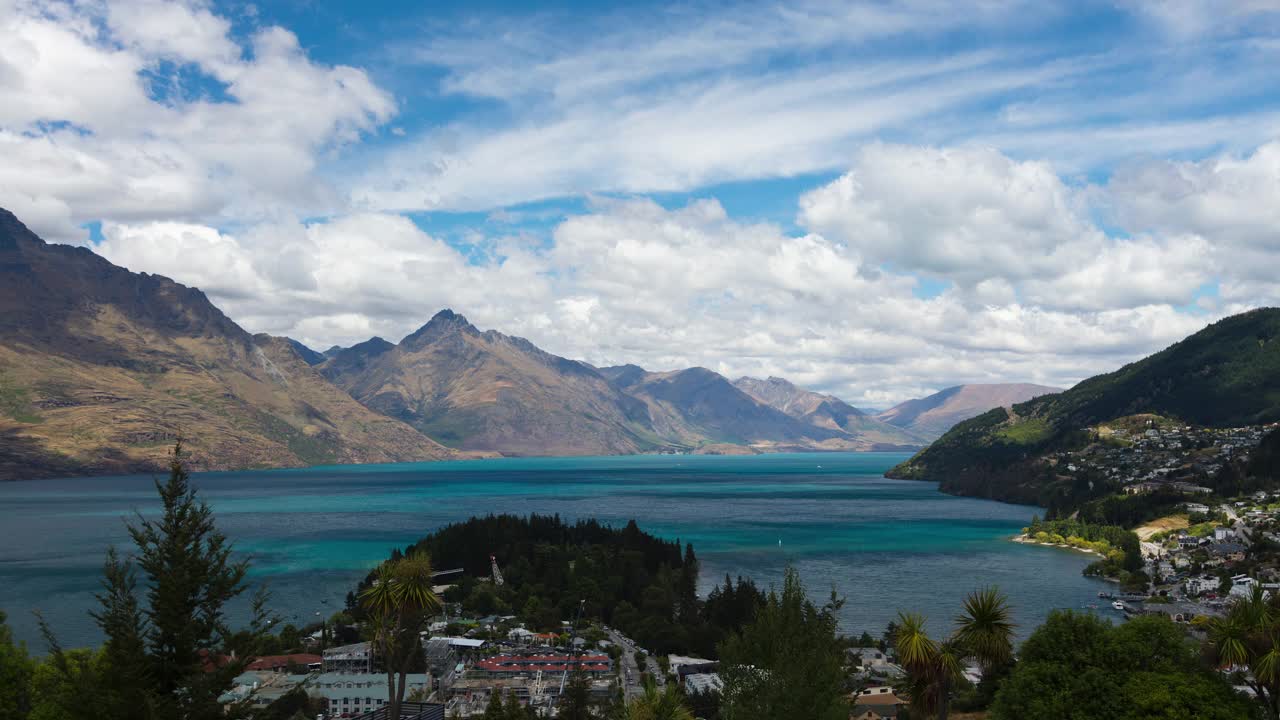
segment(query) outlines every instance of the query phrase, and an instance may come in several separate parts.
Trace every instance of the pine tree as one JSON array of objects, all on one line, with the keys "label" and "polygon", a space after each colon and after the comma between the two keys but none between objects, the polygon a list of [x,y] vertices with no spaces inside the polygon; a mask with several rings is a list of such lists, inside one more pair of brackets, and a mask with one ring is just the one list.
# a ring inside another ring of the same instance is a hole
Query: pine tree
[{"label": "pine tree", "polygon": [[248,661],[244,658],[208,668],[211,660],[218,657],[231,633],[225,623],[224,606],[246,590],[247,561],[232,561],[232,546],[215,525],[211,509],[197,499],[182,458],[181,441],[172,452],[169,481],[156,484],[164,510],[158,521],[141,517],[127,529],[137,549],[137,563],[147,582],[147,604],[142,613],[146,627],[119,628],[123,635],[108,635],[108,642],[132,643],[136,635],[144,638],[149,665],[149,687],[154,693],[158,717],[198,720],[224,717],[218,697],[229,689]]},{"label": "pine tree", "polygon": [[501,693],[495,689],[490,696],[486,709],[482,717],[485,720],[505,720],[505,710],[503,706]]},{"label": "pine tree", "polygon": [[842,720],[849,716],[849,707],[844,697],[844,649],[837,635],[837,615],[842,603],[833,593],[830,602],[817,608],[807,597],[796,569],[787,567],[782,592],[771,592],[748,626],[725,641],[721,649],[722,673],[725,683],[721,713],[728,720],[753,720],[757,718],[805,718],[809,720]]},{"label": "pine tree", "polygon": [[[98,611],[91,614],[105,635],[101,666],[92,674],[74,666],[46,627],[52,662],[65,677],[92,689],[94,719],[106,720],[219,720],[245,716],[248,707],[235,706],[226,711],[220,701],[251,658],[226,658],[233,635],[226,622],[225,606],[246,591],[247,562],[232,560],[232,546],[215,525],[211,509],[197,499],[184,466],[181,441],[172,452],[168,481],[155,483],[163,508],[158,520],[141,517],[127,527],[137,551],[132,560],[122,558],[113,548],[107,551]],[[266,633],[265,592],[254,597],[252,622],[244,640],[252,648]],[[145,604],[138,601],[134,564],[142,571],[147,589]]]},{"label": "pine tree", "polygon": [[24,720],[31,708],[31,699],[29,695],[29,688],[34,667],[27,654],[25,646],[14,642],[11,632],[6,622],[8,616],[0,610],[0,718],[13,718],[17,720]]},{"label": "pine tree", "polygon": [[590,684],[586,674],[579,669],[575,669],[570,675],[563,694],[560,699],[558,717],[564,720],[590,720],[593,716],[589,694],[590,690]]}]

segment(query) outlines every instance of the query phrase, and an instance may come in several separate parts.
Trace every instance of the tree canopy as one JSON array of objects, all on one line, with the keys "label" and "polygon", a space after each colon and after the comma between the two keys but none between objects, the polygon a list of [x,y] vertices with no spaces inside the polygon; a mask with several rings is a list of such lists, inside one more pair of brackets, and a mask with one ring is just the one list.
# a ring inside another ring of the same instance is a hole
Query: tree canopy
[{"label": "tree canopy", "polygon": [[1018,664],[1000,686],[991,709],[990,720],[1018,720],[1026,718],[1057,718],[1063,720],[1089,720],[1100,717],[1130,720],[1193,718],[1200,720],[1237,720],[1256,716],[1257,706],[1234,691],[1227,681],[1204,664],[1184,629],[1159,616],[1139,617],[1117,627],[1090,614],[1056,610],[1023,644]]}]

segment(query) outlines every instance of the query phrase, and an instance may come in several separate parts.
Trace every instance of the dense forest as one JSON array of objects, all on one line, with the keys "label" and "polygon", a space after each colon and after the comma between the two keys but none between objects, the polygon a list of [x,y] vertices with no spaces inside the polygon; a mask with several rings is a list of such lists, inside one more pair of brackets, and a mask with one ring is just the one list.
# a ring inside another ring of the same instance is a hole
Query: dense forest
[{"label": "dense forest", "polygon": [[[703,599],[697,596],[699,565],[692,547],[644,533],[633,520],[619,530],[591,519],[569,523],[556,516],[493,515],[449,525],[428,535],[392,557],[427,551],[437,569],[463,568],[463,577],[445,593],[445,601],[461,604],[466,612],[477,615],[517,615],[534,630],[559,630],[561,621],[576,619],[581,601],[583,619],[602,621],[619,629],[642,645],[655,651],[714,656],[716,646],[727,634],[749,622],[764,596],[751,580],[727,578]],[[497,560],[505,582],[499,587],[490,582],[490,554]],[[359,591],[349,596],[350,611],[358,617],[360,610],[353,602]],[[372,574],[359,585],[361,590],[372,581]]]}]

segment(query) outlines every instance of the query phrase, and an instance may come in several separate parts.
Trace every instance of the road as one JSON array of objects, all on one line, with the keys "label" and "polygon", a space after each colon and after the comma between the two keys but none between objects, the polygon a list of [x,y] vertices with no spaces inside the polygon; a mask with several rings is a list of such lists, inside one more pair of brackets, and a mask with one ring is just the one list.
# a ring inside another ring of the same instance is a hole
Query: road
[{"label": "road", "polygon": [[1221,506],[1221,508],[1233,524],[1233,528],[1246,544],[1250,541],[1250,538],[1247,526],[1234,510],[1229,505],[1225,504]]},{"label": "road", "polygon": [[635,652],[637,648],[632,641],[611,628],[607,630],[610,641],[622,650],[620,665],[620,679],[622,683],[626,699],[630,700],[643,694],[643,688],[641,684],[641,671],[635,662]]}]

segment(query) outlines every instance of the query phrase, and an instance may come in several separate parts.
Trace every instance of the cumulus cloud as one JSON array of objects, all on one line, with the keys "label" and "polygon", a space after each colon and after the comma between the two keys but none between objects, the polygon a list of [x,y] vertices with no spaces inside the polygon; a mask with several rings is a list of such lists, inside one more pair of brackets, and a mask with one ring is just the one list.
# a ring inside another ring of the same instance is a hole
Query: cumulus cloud
[{"label": "cumulus cloud", "polygon": [[355,140],[395,114],[395,101],[357,68],[319,65],[309,59],[292,33],[280,27],[257,27],[244,48],[231,36],[229,23],[201,4],[122,0],[102,6],[91,3],[0,3],[0,141],[6,161],[0,164],[0,205],[21,213],[37,230],[63,241],[78,241],[85,233],[76,226],[89,220],[208,219],[226,213],[241,219],[269,215],[283,208],[293,213],[326,197],[337,200],[314,175],[319,152]]},{"label": "cumulus cloud", "polygon": [[914,277],[866,266],[855,246],[813,233],[791,234],[772,224],[734,220],[712,199],[673,209],[638,200],[600,200],[585,213],[567,218],[553,230],[553,243],[541,247],[499,242],[477,263],[468,249],[441,242],[395,214],[361,214],[307,224],[262,226],[234,238],[212,230],[165,223],[108,227],[100,250],[115,262],[168,274],[211,290],[215,300],[250,329],[292,335],[319,348],[356,342],[375,334],[397,341],[444,305],[462,311],[479,326],[524,336],[552,352],[602,365],[631,361],[658,370],[703,365],[731,376],[776,374],[877,407],[936,389],[941,382],[1022,380],[1064,385],[1174,341],[1206,322],[1162,304],[1090,311],[1047,309],[992,290],[990,306],[974,307],[971,296],[956,289],[928,299],[917,297]]},{"label": "cumulus cloud", "polygon": [[[388,40],[383,72],[420,82],[431,103],[454,104],[438,114],[391,95],[360,68],[318,62],[289,29],[228,16],[200,0],[87,2],[0,0],[0,202],[50,239],[83,243],[85,221],[102,220],[99,252],[118,263],[199,286],[248,330],[291,335],[318,348],[380,336],[395,341],[449,305],[481,326],[527,337],[552,352],[601,364],[635,362],[657,370],[703,365],[727,374],[780,375],[865,405],[882,406],[957,382],[1030,381],[1064,386],[1161,348],[1224,314],[1280,299],[1272,278],[1280,260],[1280,120],[1274,103],[1276,46],[1250,33],[1270,16],[1243,2],[1217,25],[1189,32],[1139,10],[1149,41],[1096,53],[1045,33],[1046,19],[1066,11],[1050,3],[984,0],[962,10],[931,0],[889,4],[825,2],[677,9],[648,16],[629,10],[570,28],[552,14],[521,28],[484,18],[414,27],[414,42]],[[705,188],[714,183],[817,175],[798,202],[794,227],[729,213]],[[400,210],[484,210],[490,219],[448,235],[426,232]],[[573,196],[587,198],[581,212],[512,205]],[[1188,52],[1160,33],[1199,48],[1227,37],[1242,41],[1229,52]],[[698,192],[693,200],[637,196],[658,191]],[[397,124],[371,148],[365,144],[395,116]],[[964,38],[991,38],[979,51]]]},{"label": "cumulus cloud", "polygon": [[1112,238],[1091,220],[1090,192],[1066,185],[1047,162],[1014,160],[993,149],[976,147],[940,148],[874,144],[859,152],[849,173],[801,197],[799,221],[809,229],[847,244],[868,262],[955,282],[960,296],[977,305],[1004,305],[1020,301],[1036,307],[1092,311],[1160,304],[1184,305],[1211,276],[1211,247],[1198,236]]}]

